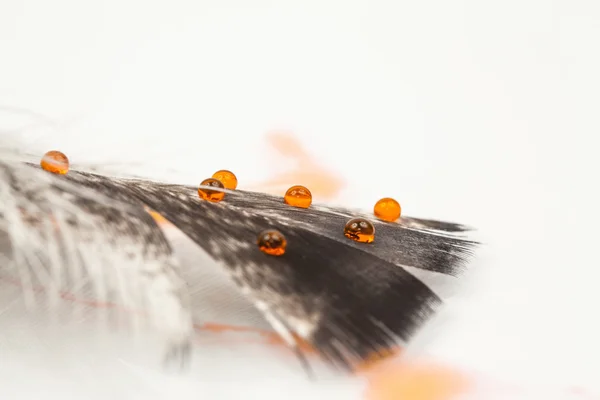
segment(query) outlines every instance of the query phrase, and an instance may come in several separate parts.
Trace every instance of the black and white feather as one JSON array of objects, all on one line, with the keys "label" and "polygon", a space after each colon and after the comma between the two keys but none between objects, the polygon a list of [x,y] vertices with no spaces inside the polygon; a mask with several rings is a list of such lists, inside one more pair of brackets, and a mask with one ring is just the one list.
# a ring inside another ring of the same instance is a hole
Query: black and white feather
[{"label": "black and white feather", "polygon": [[[0,231],[9,242],[0,273],[17,278],[24,288],[40,285],[45,288],[44,301],[53,302],[65,288],[92,291],[100,301],[114,302],[149,315],[154,327],[169,343],[168,358],[184,359],[190,346],[194,323],[186,284],[168,240],[153,218],[146,212],[147,208],[157,211],[197,244],[213,259],[225,267],[233,280],[278,333],[294,348],[295,334],[312,344],[315,349],[334,365],[350,369],[358,362],[409,339],[441,302],[440,297],[410,270],[419,270],[456,277],[466,266],[477,243],[466,238],[467,227],[457,224],[403,217],[397,224],[374,220],[377,236],[373,244],[356,243],[344,237],[342,233],[346,220],[361,214],[348,209],[314,205],[307,209],[288,207],[279,197],[239,190],[227,191],[223,202],[213,203],[199,200],[196,187],[106,176],[76,171],[61,176],[45,173],[38,166],[0,159]],[[277,229],[287,237],[288,245],[285,256],[273,257],[262,253],[256,245],[257,233],[268,228]],[[35,291],[31,291],[29,301],[33,306],[36,301]]]}]

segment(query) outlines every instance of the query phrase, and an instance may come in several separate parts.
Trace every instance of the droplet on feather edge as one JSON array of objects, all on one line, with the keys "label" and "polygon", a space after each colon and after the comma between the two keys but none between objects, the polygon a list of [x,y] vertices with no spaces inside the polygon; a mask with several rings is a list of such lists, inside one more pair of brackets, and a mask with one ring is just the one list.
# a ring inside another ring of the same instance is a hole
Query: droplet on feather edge
[{"label": "droplet on feather edge", "polygon": [[394,222],[400,217],[401,213],[401,206],[396,200],[392,198],[387,197],[381,199],[375,204],[374,209],[374,213],[377,218],[390,222]]},{"label": "droplet on feather edge", "polygon": [[57,174],[66,174],[69,169],[69,161],[65,154],[59,151],[53,150],[45,153],[41,160],[40,164],[41,168],[49,172]]},{"label": "droplet on feather edge", "polygon": [[375,233],[375,228],[373,224],[369,221],[363,218],[354,218],[347,222],[344,228],[344,236],[355,241],[365,243],[371,243],[374,241]]},{"label": "droplet on feather edge", "polygon": [[284,254],[286,250],[287,245],[287,241],[284,236],[279,231],[273,230],[265,230],[258,235],[257,244],[259,248],[263,253],[274,256],[280,256]]},{"label": "droplet on feather edge", "polygon": [[226,189],[232,190],[236,189],[238,182],[237,178],[235,174],[228,170],[219,170],[212,175],[212,178],[219,180],[223,184]]},{"label": "droplet on feather edge", "polygon": [[300,208],[307,208],[311,205],[312,201],[312,195],[309,189],[303,186],[299,185],[295,185],[288,189],[284,196],[284,202],[289,205]]},{"label": "droplet on feather edge", "polygon": [[[221,201],[224,197],[225,193],[221,191],[208,189],[209,188],[199,187],[198,190],[199,197],[207,201],[213,202],[217,202]],[[224,185],[219,180],[212,178],[208,178],[201,182],[200,186],[210,186],[215,187],[220,189],[224,189]]]}]

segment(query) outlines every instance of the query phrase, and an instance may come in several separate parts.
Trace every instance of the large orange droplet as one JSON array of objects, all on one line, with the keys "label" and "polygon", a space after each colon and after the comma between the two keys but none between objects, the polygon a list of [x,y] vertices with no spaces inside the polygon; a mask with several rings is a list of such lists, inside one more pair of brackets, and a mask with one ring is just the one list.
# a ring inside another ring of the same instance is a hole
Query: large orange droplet
[{"label": "large orange droplet", "polygon": [[212,175],[212,178],[219,180],[223,184],[226,189],[232,190],[236,189],[238,182],[237,177],[231,171],[227,170],[219,170]]},{"label": "large orange droplet", "polygon": [[43,169],[52,173],[59,174],[66,174],[69,169],[69,161],[65,154],[61,153],[63,152],[52,150],[45,153],[41,160],[40,164]]},{"label": "large orange droplet", "polygon": [[303,208],[307,208],[311,205],[312,199],[312,195],[310,191],[305,187],[300,185],[296,185],[289,188],[286,193],[284,197],[284,202],[289,205],[296,207]]},{"label": "large orange droplet", "polygon": [[216,187],[214,188],[224,189],[224,185],[219,180],[212,178],[208,178],[201,182],[200,186],[198,190],[199,197],[205,200],[212,202],[219,202],[224,198],[225,194],[224,192],[216,190],[212,190],[209,188],[201,187],[203,186]]},{"label": "large orange droplet", "polygon": [[284,254],[286,250],[287,242],[284,236],[279,231],[273,230],[265,230],[259,234],[257,241],[258,246],[261,251],[266,254],[276,256],[280,256]]},{"label": "large orange droplet", "polygon": [[401,213],[401,206],[396,200],[392,198],[387,197],[381,199],[375,204],[374,209],[374,213],[377,218],[387,221],[391,222],[395,221],[400,217]]},{"label": "large orange droplet", "polygon": [[375,232],[375,228],[373,224],[369,221],[363,218],[355,218],[348,221],[345,226],[344,231],[344,235],[349,238],[358,242],[368,243],[372,243],[374,240]]}]

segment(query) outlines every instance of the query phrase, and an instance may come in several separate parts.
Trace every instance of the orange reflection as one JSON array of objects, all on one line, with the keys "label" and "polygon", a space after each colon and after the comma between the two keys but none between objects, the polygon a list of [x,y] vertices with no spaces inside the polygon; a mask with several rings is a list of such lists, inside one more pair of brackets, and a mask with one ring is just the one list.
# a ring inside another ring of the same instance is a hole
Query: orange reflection
[{"label": "orange reflection", "polygon": [[153,210],[147,209],[146,208],[147,213],[148,211],[149,213],[159,225],[169,225],[170,223],[168,220],[159,213]]},{"label": "orange reflection", "polygon": [[[280,335],[273,331],[272,331],[249,327],[214,323],[205,323],[201,325],[195,325],[195,330],[205,331],[209,331],[213,333],[220,333],[220,334],[228,332],[245,333],[254,333],[265,339],[267,344],[287,347],[287,345]],[[306,354],[317,354],[316,350],[312,346],[312,345],[297,335],[293,333],[294,338],[300,350]],[[244,343],[249,343],[247,336],[244,341]]]}]

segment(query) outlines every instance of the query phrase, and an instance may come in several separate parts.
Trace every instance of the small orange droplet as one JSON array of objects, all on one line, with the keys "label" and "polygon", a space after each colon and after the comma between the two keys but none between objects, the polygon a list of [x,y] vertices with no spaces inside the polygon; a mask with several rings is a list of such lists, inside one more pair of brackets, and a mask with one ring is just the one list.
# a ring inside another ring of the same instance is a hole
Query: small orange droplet
[{"label": "small orange droplet", "polygon": [[303,208],[307,208],[311,205],[312,199],[312,195],[310,191],[305,187],[300,185],[296,185],[289,188],[286,193],[284,197],[284,202],[289,205],[296,207]]},{"label": "small orange droplet", "polygon": [[[224,192],[216,190],[212,190],[208,188],[199,187],[198,192],[199,196],[203,199],[212,202],[219,202],[224,198],[225,194]],[[208,178],[201,182],[200,186],[209,186],[221,189],[224,189],[224,185],[219,180],[212,178]]]},{"label": "small orange droplet", "polygon": [[40,164],[43,169],[52,173],[59,174],[66,174],[69,169],[69,161],[65,154],[59,151],[47,151],[42,158]]},{"label": "small orange droplet", "polygon": [[401,213],[401,207],[399,203],[395,199],[386,197],[381,199],[375,204],[374,209],[374,213],[377,218],[390,222],[394,222],[400,217]]},{"label": "small orange droplet", "polygon": [[273,230],[265,230],[259,234],[257,241],[258,246],[261,251],[266,254],[276,256],[280,256],[284,254],[286,249],[287,243],[286,239],[279,231]]},{"label": "small orange droplet", "polygon": [[348,221],[345,226],[344,231],[344,235],[349,238],[358,242],[369,243],[374,241],[375,232],[375,228],[373,224],[369,221],[363,218],[355,218]]},{"label": "small orange droplet", "polygon": [[231,171],[225,170],[219,170],[212,175],[212,178],[219,180],[223,184],[226,189],[232,190],[236,189],[238,182],[237,177]]}]

